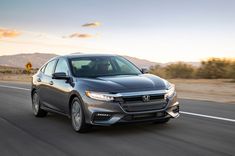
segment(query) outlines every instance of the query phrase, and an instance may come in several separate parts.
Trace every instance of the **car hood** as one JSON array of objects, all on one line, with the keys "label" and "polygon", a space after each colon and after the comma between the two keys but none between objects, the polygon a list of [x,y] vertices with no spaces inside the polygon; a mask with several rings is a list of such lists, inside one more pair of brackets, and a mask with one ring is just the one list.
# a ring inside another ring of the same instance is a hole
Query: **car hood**
[{"label": "car hood", "polygon": [[166,89],[167,81],[157,76],[150,74],[142,74],[140,75],[125,75],[104,77],[90,78],[78,78],[78,83],[83,85],[83,88],[86,90],[104,92],[116,93],[123,92],[145,91],[156,90],[162,90]]}]

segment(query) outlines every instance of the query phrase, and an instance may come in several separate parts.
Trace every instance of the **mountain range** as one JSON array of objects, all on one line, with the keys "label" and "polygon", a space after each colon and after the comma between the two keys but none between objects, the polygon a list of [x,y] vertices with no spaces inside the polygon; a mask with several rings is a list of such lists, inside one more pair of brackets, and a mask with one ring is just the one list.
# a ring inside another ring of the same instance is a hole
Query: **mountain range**
[{"label": "mountain range", "polygon": [[[43,53],[35,53],[29,54],[21,53],[23,54],[10,55],[6,55],[0,56],[0,65],[2,66],[6,66],[15,67],[24,68],[26,63],[29,62],[31,62],[33,66],[33,68],[38,68],[44,64],[45,62],[54,57],[59,56],[55,54]],[[124,57],[132,62],[139,67],[144,67],[149,68],[149,67],[161,63],[154,62],[147,60],[134,57],[128,56],[122,56]]]}]

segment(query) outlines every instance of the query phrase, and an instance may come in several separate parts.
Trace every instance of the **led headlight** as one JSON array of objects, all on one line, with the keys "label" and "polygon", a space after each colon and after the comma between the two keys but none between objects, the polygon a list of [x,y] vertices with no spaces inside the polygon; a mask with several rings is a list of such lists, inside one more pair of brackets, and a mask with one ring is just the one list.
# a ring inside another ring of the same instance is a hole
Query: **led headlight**
[{"label": "led headlight", "polygon": [[112,95],[105,93],[99,92],[87,91],[85,92],[86,96],[87,96],[93,99],[97,100],[106,101],[110,101],[114,100],[114,97]]},{"label": "led headlight", "polygon": [[173,96],[175,92],[175,85],[174,84],[170,84],[168,90],[167,88],[167,93],[165,94],[165,98],[169,97],[167,98],[169,98]]}]

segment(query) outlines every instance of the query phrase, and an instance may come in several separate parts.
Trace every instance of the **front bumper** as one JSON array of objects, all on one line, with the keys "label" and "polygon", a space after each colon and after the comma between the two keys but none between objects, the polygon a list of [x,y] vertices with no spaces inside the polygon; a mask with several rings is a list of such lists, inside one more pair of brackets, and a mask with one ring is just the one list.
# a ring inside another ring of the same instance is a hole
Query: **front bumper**
[{"label": "front bumper", "polygon": [[179,117],[179,103],[177,100],[177,96],[175,92],[175,95],[169,99],[165,107],[161,109],[145,111],[132,112],[128,112],[124,110],[120,104],[121,103],[115,102],[106,102],[94,100],[87,97],[82,97],[85,98],[84,104],[85,108],[86,122],[87,123],[94,125],[111,125],[119,123],[128,123],[145,122],[161,120],[167,118],[175,118]]}]

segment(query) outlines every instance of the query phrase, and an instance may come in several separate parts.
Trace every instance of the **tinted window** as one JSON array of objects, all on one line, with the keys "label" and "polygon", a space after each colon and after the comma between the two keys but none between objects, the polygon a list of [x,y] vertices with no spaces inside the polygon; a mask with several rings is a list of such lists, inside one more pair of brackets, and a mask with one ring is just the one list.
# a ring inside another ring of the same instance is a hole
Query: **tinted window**
[{"label": "tinted window", "polygon": [[91,62],[91,60],[89,59],[83,58],[85,59],[81,59],[78,61],[72,61],[72,65],[74,69],[75,68],[77,70],[79,70],[85,67],[86,66],[88,66]]},{"label": "tinted window", "polygon": [[44,72],[45,68],[46,65],[45,65],[39,70],[42,72]]},{"label": "tinted window", "polygon": [[100,56],[96,57],[88,57],[76,58],[70,59],[70,63],[72,66],[72,71],[75,77],[91,77],[106,76],[125,75],[136,75],[141,74],[141,73],[137,67],[136,67],[131,63],[125,59],[121,57],[117,56]]},{"label": "tinted window", "polygon": [[53,60],[49,62],[46,66],[44,72],[45,75],[52,76],[54,68],[56,61],[57,60]]},{"label": "tinted window", "polygon": [[68,75],[69,68],[68,67],[67,63],[65,59],[59,59],[59,60],[56,66],[55,73],[59,72],[63,72],[67,74]]},{"label": "tinted window", "polygon": [[125,62],[127,61],[123,59],[125,58],[118,58],[120,59],[116,59],[116,62],[118,65],[120,72],[125,73],[131,73],[133,69],[134,68],[130,68],[130,64],[129,66],[130,62]]}]

